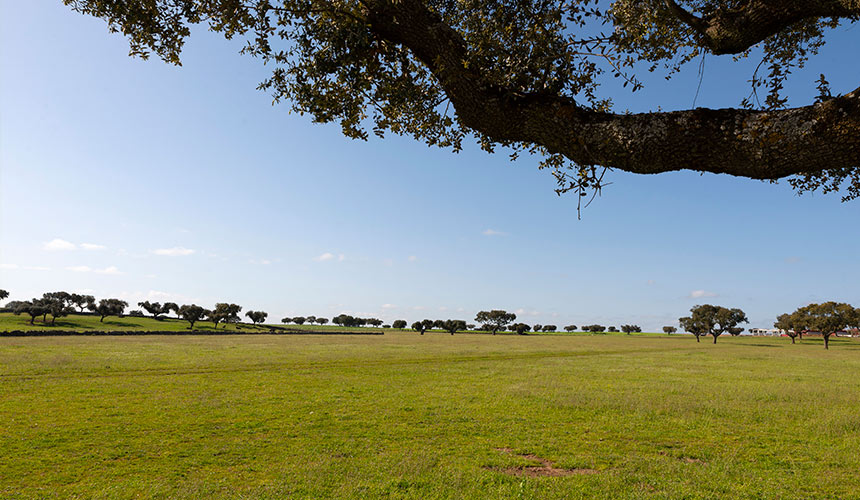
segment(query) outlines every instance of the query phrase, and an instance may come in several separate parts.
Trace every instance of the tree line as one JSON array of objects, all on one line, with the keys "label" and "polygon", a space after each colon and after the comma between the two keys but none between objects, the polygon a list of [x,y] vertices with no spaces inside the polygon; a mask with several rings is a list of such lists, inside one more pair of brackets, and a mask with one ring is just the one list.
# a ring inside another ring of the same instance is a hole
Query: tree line
[{"label": "tree line", "polygon": [[[48,324],[46,317],[51,316],[50,325],[54,327],[56,319],[77,312],[89,312],[99,316],[102,323],[109,316],[123,316],[128,305],[126,301],[115,298],[106,298],[98,301],[91,295],[59,291],[44,293],[42,297],[24,301],[12,301],[4,307],[16,315],[29,314],[31,326],[40,315],[44,324]],[[793,312],[779,315],[773,326],[784,332],[795,343],[794,339],[810,332],[823,336],[825,348],[829,349],[830,337],[849,328],[860,328],[860,309],[847,304],[830,301],[819,304],[815,303],[800,307]],[[517,314],[500,309],[479,311],[474,318],[475,324],[459,319],[425,319],[411,323],[411,329],[422,335],[429,330],[437,329],[452,334],[461,331],[487,332],[495,335],[499,332],[510,331],[520,335],[530,332],[558,332],[557,325],[528,324],[517,321]],[[689,316],[679,318],[679,324],[683,331],[694,335],[699,343],[701,337],[711,335],[714,344],[724,332],[735,337],[745,331],[740,325],[749,322],[746,314],[742,309],[705,304],[692,307]],[[216,303],[212,310],[194,304],[180,305],[173,302],[158,302],[142,301],[137,305],[157,321],[172,313],[175,317],[189,322],[189,329],[193,329],[196,322],[206,320],[212,322],[215,328],[240,323],[242,306],[232,303]],[[408,321],[399,318],[388,325],[378,318],[363,318],[341,313],[330,320],[332,324],[344,327],[375,327],[405,329]],[[301,325],[327,325],[330,319],[319,316],[282,317],[281,323]],[[620,332],[617,327],[592,324],[580,327],[583,332],[597,333]],[[264,324],[269,314],[264,311],[247,310],[244,315],[255,325]],[[643,331],[638,325],[626,324],[621,326],[620,331],[629,334]],[[663,331],[669,335],[679,330],[673,326],[664,326]],[[566,332],[574,332],[579,328],[573,324],[562,327]],[[145,316],[141,310],[130,311],[129,316]],[[0,301],[10,295],[7,291],[0,289]]]}]

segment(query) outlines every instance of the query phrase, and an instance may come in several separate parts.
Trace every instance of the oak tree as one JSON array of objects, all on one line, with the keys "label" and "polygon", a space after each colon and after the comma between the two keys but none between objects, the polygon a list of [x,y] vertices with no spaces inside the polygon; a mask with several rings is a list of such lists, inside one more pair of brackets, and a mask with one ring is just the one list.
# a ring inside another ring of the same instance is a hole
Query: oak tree
[{"label": "oak tree", "polygon": [[495,335],[498,330],[502,329],[515,320],[516,320],[516,314],[508,312],[504,310],[491,310],[489,311],[481,311],[476,314],[475,321],[485,326]]},{"label": "oak tree", "polygon": [[[465,137],[473,137],[488,152],[507,146],[515,156],[523,152],[542,155],[541,167],[550,167],[558,181],[558,192],[584,193],[602,188],[605,168],[650,175],[686,169],[768,180],[787,178],[797,191],[843,191],[846,200],[860,195],[860,87],[834,96],[822,74],[817,101],[791,107],[784,91],[786,78],[816,54],[832,28],[860,19],[858,0],[552,0],[514,3],[500,0],[352,0],[330,1],[280,0],[151,0],[143,3],[114,0],[62,0],[74,10],[103,19],[112,31],[122,32],[129,39],[131,55],[145,57],[155,54],[168,63],[180,64],[180,52],[195,25],[244,41],[243,53],[258,58],[273,71],[258,87],[319,123],[337,122],[347,137],[361,139],[388,133],[408,135],[434,146],[460,150]],[[642,71],[658,71],[668,78],[679,71],[697,71],[695,62],[706,55],[742,59],[754,54],[762,60],[751,78],[751,96],[737,98],[735,108],[662,111],[656,102],[651,112],[631,113],[612,109],[614,81],[635,92],[643,87]]]}]

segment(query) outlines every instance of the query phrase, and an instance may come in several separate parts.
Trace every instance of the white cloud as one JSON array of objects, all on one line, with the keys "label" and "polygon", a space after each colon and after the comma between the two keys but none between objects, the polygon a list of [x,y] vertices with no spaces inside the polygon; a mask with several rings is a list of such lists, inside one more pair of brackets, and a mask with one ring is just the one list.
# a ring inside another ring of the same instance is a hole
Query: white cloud
[{"label": "white cloud", "polygon": [[345,259],[345,255],[343,254],[339,254],[338,256],[338,260],[339,262],[343,262]]},{"label": "white cloud", "polygon": [[507,234],[508,233],[504,232],[488,228],[483,231],[482,232],[483,235],[488,236],[506,236]]},{"label": "white cloud", "polygon": [[49,271],[50,269],[49,267],[39,266],[25,266],[22,268],[26,270],[41,271]]},{"label": "white cloud", "polygon": [[152,251],[155,255],[175,257],[176,256],[186,256],[194,254],[195,250],[182,247],[171,247],[173,248],[156,249]]},{"label": "white cloud", "polygon": [[315,261],[320,262],[324,262],[333,260],[335,257],[335,255],[329,252],[326,252],[312,259]]},{"label": "white cloud", "polygon": [[381,306],[383,310],[384,309],[391,309],[396,308],[396,305],[387,303]]},{"label": "white cloud", "polygon": [[76,248],[75,244],[68,241],[56,238],[44,244],[44,249],[51,251],[62,251],[73,250]]},{"label": "white cloud", "polygon": [[85,250],[102,250],[106,249],[106,246],[98,244],[88,243],[82,243],[81,242],[80,247]]},{"label": "white cloud", "polygon": [[91,272],[99,274],[112,275],[118,275],[124,273],[120,272],[116,266],[109,266],[103,269],[97,269],[81,265],[83,266],[71,266],[66,268],[67,270],[75,272]]},{"label": "white cloud", "polygon": [[688,298],[697,298],[716,297],[719,295],[716,293],[704,290],[693,290],[688,296]]},{"label": "white cloud", "polygon": [[417,256],[413,255],[410,255],[407,260],[410,262],[414,262],[418,261],[418,260]]}]

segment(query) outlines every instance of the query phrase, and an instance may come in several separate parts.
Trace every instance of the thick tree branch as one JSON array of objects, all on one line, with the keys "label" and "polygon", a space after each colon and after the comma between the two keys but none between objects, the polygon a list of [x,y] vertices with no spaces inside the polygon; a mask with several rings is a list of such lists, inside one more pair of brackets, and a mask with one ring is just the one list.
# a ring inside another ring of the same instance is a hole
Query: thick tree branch
[{"label": "thick tree branch", "polygon": [[697,109],[684,111],[636,114],[617,114],[593,111],[579,106],[572,99],[557,95],[522,94],[496,87],[485,81],[479,70],[466,67],[467,48],[463,38],[418,0],[400,0],[393,2],[379,0],[369,4],[367,16],[372,30],[391,41],[409,48],[437,77],[465,125],[499,142],[521,142],[543,145],[552,153],[560,153],[577,163],[607,166],[631,172],[649,174],[686,169],[728,174],[758,179],[776,179],[799,173],[860,165],[860,88],[844,96],[809,106],[777,111],[760,111],[740,109]]},{"label": "thick tree branch", "polygon": [[860,16],[860,0],[749,0],[736,9],[721,8],[700,18],[683,9],[673,0],[665,0],[667,6],[677,18],[695,30],[701,37],[701,42],[716,54],[734,54],[742,52],[772,35],[801,20],[814,18],[831,17],[835,18]]}]

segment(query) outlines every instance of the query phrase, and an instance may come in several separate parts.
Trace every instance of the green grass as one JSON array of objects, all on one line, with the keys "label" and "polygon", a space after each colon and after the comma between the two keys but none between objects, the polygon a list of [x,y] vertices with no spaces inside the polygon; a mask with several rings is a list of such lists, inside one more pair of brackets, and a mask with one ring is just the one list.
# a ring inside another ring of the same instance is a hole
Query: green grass
[{"label": "green grass", "polygon": [[[537,498],[860,498],[857,450],[860,444],[860,341],[836,338],[827,352],[819,339],[792,346],[787,339],[723,338],[715,345],[685,336],[506,336],[391,333],[381,336],[189,336],[0,338],[0,498]],[[556,467],[594,469],[596,473],[554,477],[519,477],[503,472],[507,468],[540,464],[530,454],[553,462]]]}]

